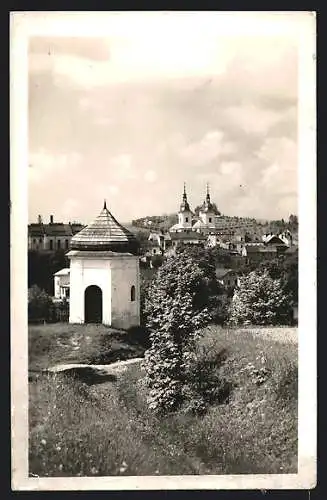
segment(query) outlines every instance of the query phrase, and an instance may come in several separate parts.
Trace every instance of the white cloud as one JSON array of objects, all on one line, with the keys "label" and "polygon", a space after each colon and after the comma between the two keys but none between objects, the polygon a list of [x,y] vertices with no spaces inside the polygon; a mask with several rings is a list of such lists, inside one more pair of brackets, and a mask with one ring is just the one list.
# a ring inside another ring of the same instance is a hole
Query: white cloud
[{"label": "white cloud", "polygon": [[213,130],[206,133],[200,141],[190,144],[180,151],[180,156],[184,159],[191,162],[195,165],[201,165],[209,162],[223,153],[232,153],[234,150],[234,145],[230,142],[226,140],[223,132],[219,130]]},{"label": "white cloud", "polygon": [[147,170],[144,176],[144,180],[149,183],[152,183],[156,181],[157,177],[157,173],[153,170]]},{"label": "white cloud", "polygon": [[36,152],[32,152],[29,156],[29,180],[32,182],[41,182],[51,175],[61,175],[62,171],[68,169],[70,174],[72,170],[76,168],[80,163],[82,158],[80,154],[75,152],[64,154],[53,154],[41,148]]},{"label": "white cloud", "polygon": [[136,177],[136,173],[133,167],[132,162],[132,155],[124,153],[116,156],[110,160],[110,176],[116,179],[121,181],[135,179]]},{"label": "white cloud", "polygon": [[62,207],[61,212],[64,218],[64,220],[69,220],[74,217],[75,213],[77,215],[81,205],[79,201],[74,198],[69,198],[63,203]]},{"label": "white cloud", "polygon": [[225,111],[225,113],[231,121],[231,122],[239,127],[244,131],[251,134],[264,134],[271,127],[279,121],[281,117],[281,113],[273,110],[260,108],[252,104],[245,105],[229,107]]},{"label": "white cloud", "polygon": [[108,192],[109,192],[111,196],[116,196],[119,192],[120,191],[118,187],[115,185],[110,185],[108,188]]},{"label": "white cloud", "polygon": [[297,148],[295,142],[287,138],[270,138],[266,139],[257,156],[268,164],[262,175],[261,182],[262,187],[275,193],[280,195],[292,192],[296,192],[297,188]]},{"label": "white cloud", "polygon": [[[64,37],[61,45],[56,38],[57,51],[43,55],[40,50],[30,53],[30,71],[36,72],[51,68],[54,73],[69,78],[78,87],[89,88],[124,82],[141,82],[145,79],[182,78],[201,75],[210,77],[223,74],[235,57],[241,62],[241,66],[245,64],[251,77],[254,70],[260,79],[257,67],[262,67],[266,84],[272,79],[276,87],[287,84],[288,74],[273,69],[279,62],[291,41],[296,40],[297,32],[300,26],[295,16],[264,17],[238,16],[233,14],[226,17],[222,14],[218,16],[202,16],[197,15],[160,17],[154,22],[154,18],[133,16],[132,29],[123,29],[118,36],[113,31],[113,26],[103,34],[99,31],[98,36],[104,36],[99,42],[99,49],[103,54],[103,46],[108,45],[108,57],[92,58],[92,53],[85,46],[85,37],[83,31],[80,36],[81,42],[75,39],[75,51]],[[294,31],[290,28],[292,24],[298,29]],[[169,25],[165,23],[169,18]]]}]

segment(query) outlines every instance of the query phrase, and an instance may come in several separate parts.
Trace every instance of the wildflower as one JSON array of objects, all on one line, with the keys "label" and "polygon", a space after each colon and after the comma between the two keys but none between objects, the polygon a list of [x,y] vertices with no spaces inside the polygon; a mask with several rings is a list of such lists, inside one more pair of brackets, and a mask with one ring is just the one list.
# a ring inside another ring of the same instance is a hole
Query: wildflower
[{"label": "wildflower", "polygon": [[56,449],[57,451],[61,451],[61,447],[59,446],[57,446]]},{"label": "wildflower", "polygon": [[121,466],[119,470],[120,473],[124,473],[127,470],[128,466],[126,462],[124,461],[123,461]]},{"label": "wildflower", "polygon": [[91,470],[91,474],[95,475],[96,473],[97,475],[98,471],[95,467],[92,467]]},{"label": "wildflower", "polygon": [[46,445],[46,443],[47,443],[45,439],[42,439],[41,442],[42,445]]}]

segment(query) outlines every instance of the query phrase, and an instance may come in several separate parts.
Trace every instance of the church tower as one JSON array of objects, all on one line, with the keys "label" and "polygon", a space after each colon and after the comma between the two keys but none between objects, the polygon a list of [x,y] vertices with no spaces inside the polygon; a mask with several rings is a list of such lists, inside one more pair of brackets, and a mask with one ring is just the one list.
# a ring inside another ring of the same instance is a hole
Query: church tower
[{"label": "church tower", "polygon": [[182,202],[180,206],[180,209],[178,213],[178,225],[182,231],[183,228],[184,229],[191,229],[192,227],[192,214],[187,198],[185,182],[184,185],[184,189],[182,198]]},{"label": "church tower", "polygon": [[202,223],[209,231],[213,229],[215,229],[215,211],[213,206],[211,202],[209,188],[209,184],[207,184],[207,191],[205,200],[199,212],[199,216]]},{"label": "church tower", "polygon": [[140,324],[140,282],[138,250],[140,245],[134,235],[120,224],[108,210],[104,201],[103,209],[93,222],[74,236],[71,241],[71,251],[67,254],[70,261],[70,300],[69,323],[101,323],[119,329],[126,329]]}]

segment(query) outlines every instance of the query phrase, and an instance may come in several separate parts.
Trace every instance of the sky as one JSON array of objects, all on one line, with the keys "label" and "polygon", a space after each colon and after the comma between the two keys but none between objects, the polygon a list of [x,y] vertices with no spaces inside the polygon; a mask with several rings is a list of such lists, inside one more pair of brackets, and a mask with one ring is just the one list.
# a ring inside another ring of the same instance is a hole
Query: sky
[{"label": "sky", "polygon": [[[203,202],[208,181],[212,199],[223,214],[271,219],[288,218],[291,213],[297,213],[298,45],[293,30],[265,30],[265,20],[259,20],[252,29],[246,16],[228,32],[193,17],[192,25],[182,18],[172,16],[170,24],[161,16],[160,22],[154,23],[149,19],[135,16],[134,29],[108,30],[106,35],[92,36],[31,36],[29,40],[29,97],[28,108],[29,144],[29,221],[36,221],[39,213],[46,222],[52,213],[57,221],[66,222],[76,220],[87,224],[101,211],[104,201],[117,219],[126,222],[139,217],[177,212],[185,182],[191,209]],[[267,16],[269,26],[290,20],[281,16]],[[244,33],[238,26],[249,27]]]}]

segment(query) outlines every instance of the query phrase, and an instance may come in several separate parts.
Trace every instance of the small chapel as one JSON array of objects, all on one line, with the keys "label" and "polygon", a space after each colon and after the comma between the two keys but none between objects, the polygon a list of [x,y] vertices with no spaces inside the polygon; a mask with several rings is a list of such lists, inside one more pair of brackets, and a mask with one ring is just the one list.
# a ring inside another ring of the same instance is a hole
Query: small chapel
[{"label": "small chapel", "polygon": [[87,226],[74,236],[71,241],[71,249],[67,255],[70,261],[70,286],[69,323],[101,323],[119,329],[126,329],[140,324],[140,295],[139,246],[138,241],[135,236],[118,222],[107,208],[105,201],[103,209],[93,222]]}]

